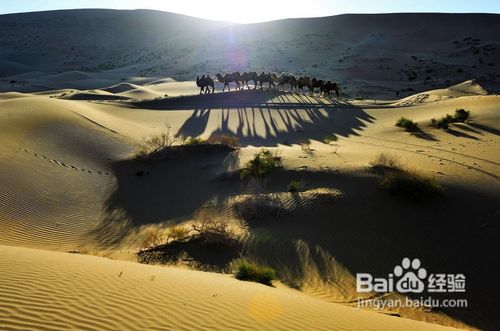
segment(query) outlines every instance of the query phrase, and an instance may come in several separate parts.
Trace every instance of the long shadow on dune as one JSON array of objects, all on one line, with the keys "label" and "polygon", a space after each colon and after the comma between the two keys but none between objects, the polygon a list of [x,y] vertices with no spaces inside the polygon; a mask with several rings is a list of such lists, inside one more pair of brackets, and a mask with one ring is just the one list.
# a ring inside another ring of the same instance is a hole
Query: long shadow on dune
[{"label": "long shadow on dune", "polygon": [[474,128],[488,132],[495,135],[500,136],[500,130],[498,129],[487,125],[474,122],[468,122],[467,124]]},{"label": "long shadow on dune", "polygon": [[196,109],[179,129],[176,135],[195,137],[205,133],[212,115],[216,121],[215,129],[209,132],[210,136],[228,135],[237,137],[241,146],[251,145],[256,146],[276,146],[280,144],[290,145],[309,140],[323,141],[327,137],[340,135],[346,137],[350,135],[358,135],[357,130],[361,130],[366,126],[366,122],[372,122],[373,118],[361,109],[353,107],[336,109],[332,108],[323,109],[317,108],[309,108],[305,104],[299,108],[280,108],[258,107],[229,108],[215,109]]},{"label": "long shadow on dune", "polygon": [[194,137],[204,134],[211,136],[229,135],[238,137],[240,145],[267,146],[276,146],[280,144],[296,144],[309,140],[323,141],[325,137],[357,135],[356,130],[361,130],[369,123],[375,119],[358,107],[345,102],[306,95],[265,91],[241,91],[239,92],[223,93],[152,100],[133,103],[138,108],[173,111],[183,109],[193,110],[191,114],[180,127],[177,132],[177,136]]},{"label": "long shadow on dune", "polygon": [[[373,122],[374,118],[359,108],[310,108],[306,105],[299,108],[285,108],[275,109],[267,107],[256,107],[219,110],[220,114],[220,123],[210,135],[235,135],[242,146],[250,145],[257,146],[275,146],[279,144],[290,145],[310,140],[323,141],[326,137],[358,135],[357,131],[365,128],[367,123]],[[191,134],[182,126],[179,131],[186,135]]]}]

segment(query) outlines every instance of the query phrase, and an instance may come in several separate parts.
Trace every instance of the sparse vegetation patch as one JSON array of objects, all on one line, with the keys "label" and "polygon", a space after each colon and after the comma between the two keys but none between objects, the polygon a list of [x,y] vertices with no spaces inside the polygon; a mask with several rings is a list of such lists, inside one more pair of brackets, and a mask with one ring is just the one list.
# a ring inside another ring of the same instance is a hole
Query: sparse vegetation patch
[{"label": "sparse vegetation patch", "polygon": [[271,268],[263,266],[258,265],[245,260],[241,260],[235,263],[234,270],[234,275],[236,279],[248,281],[252,281],[267,285],[272,285],[272,281],[276,279],[277,275],[275,270]]},{"label": "sparse vegetation patch", "polygon": [[402,169],[395,171],[389,171],[384,174],[380,183],[381,188],[385,189],[392,195],[397,195],[404,196],[411,199],[420,200],[430,199],[440,197],[444,195],[444,191],[441,185],[436,180],[434,177],[427,176],[415,170]]},{"label": "sparse vegetation patch", "polygon": [[179,140],[171,134],[171,128],[167,127],[165,131],[152,135],[145,139],[144,143],[140,146],[138,152],[137,151],[138,156],[146,156],[158,153],[163,150],[167,148],[171,147]]},{"label": "sparse vegetation patch", "polygon": [[456,109],[454,115],[446,114],[445,116],[438,120],[434,119],[435,118],[431,119],[431,125],[441,129],[447,130],[452,123],[465,122],[469,119],[470,115],[470,111],[468,111],[464,109]]},{"label": "sparse vegetation patch", "polygon": [[233,150],[238,147],[238,137],[227,135],[218,135],[211,137],[207,140],[199,137],[184,137],[171,134],[171,128],[167,127],[164,131],[153,135],[145,139],[142,145],[140,145],[136,153],[136,157],[145,159],[150,158],[161,158],[170,154],[170,152],[179,152],[185,150],[189,150],[189,147],[193,147],[198,146],[203,147],[209,150],[217,149],[217,147],[225,147],[226,149]]},{"label": "sparse vegetation patch", "polygon": [[382,170],[391,169],[398,169],[402,167],[401,162],[399,156],[393,154],[387,153],[381,152],[383,153],[378,154],[375,158],[370,164],[371,165],[373,169],[378,169]]},{"label": "sparse vegetation patch", "polygon": [[406,132],[415,132],[419,131],[419,128],[417,123],[407,118],[403,117],[402,117],[397,121],[396,126],[404,128]]},{"label": "sparse vegetation patch", "polygon": [[225,145],[229,146],[233,148],[238,148],[239,146],[239,141],[238,137],[229,135],[214,135],[208,139],[208,143],[213,144],[218,144]]},{"label": "sparse vegetation patch", "polygon": [[241,175],[243,178],[247,177],[251,177],[258,178],[263,177],[269,174],[273,170],[280,165],[281,157],[267,149],[262,149],[254,155],[254,158],[247,163],[245,168],[241,170]]},{"label": "sparse vegetation patch", "polygon": [[290,182],[288,186],[288,192],[294,193],[303,191],[304,188],[303,181],[294,181],[294,180]]},{"label": "sparse vegetation patch", "polygon": [[376,158],[371,164],[373,170],[380,174],[380,187],[388,192],[392,195],[399,195],[417,201],[433,199],[444,196],[444,188],[439,184],[435,178],[424,174],[414,169],[410,169],[402,166],[397,156],[389,154],[381,153]]}]

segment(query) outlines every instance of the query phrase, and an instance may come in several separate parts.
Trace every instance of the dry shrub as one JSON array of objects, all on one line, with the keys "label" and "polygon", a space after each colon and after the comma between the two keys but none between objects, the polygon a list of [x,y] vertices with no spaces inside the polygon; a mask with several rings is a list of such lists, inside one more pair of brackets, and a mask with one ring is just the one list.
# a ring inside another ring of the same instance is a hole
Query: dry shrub
[{"label": "dry shrub", "polygon": [[167,233],[167,241],[184,241],[188,239],[189,239],[191,230],[186,228],[186,227],[177,225],[179,226],[174,226],[170,228],[169,229]]},{"label": "dry shrub", "polygon": [[150,249],[163,244],[167,241],[167,237],[163,231],[159,229],[155,229],[147,233],[145,238],[142,244],[141,249],[142,250]]},{"label": "dry shrub", "polygon": [[246,193],[235,197],[233,201],[233,206],[240,218],[246,221],[257,219],[269,216],[270,217],[279,217],[280,213],[282,210],[282,203],[278,195],[264,193],[265,189],[265,182],[258,178],[251,178],[246,189]]},{"label": "dry shrub", "polygon": [[390,171],[385,173],[380,183],[381,187],[386,190],[392,195],[400,195],[417,201],[422,200],[440,197],[444,195],[444,188],[439,184],[435,178],[421,173],[414,169],[410,170],[405,169],[398,171]]},{"label": "dry shrub", "polygon": [[189,239],[191,235],[191,230],[183,226],[178,225],[171,227],[166,231],[162,229],[156,229],[149,231],[146,235],[141,247],[141,250],[146,250],[158,247],[159,246],[167,244],[173,241],[184,241]]},{"label": "dry shrub", "polygon": [[239,241],[239,236],[235,230],[230,225],[227,219],[217,213],[212,212],[210,209],[203,209],[197,213],[194,224],[192,224],[192,229],[194,232],[193,238],[199,239],[208,245],[218,245],[233,246]]},{"label": "dry shrub", "polygon": [[424,174],[414,169],[410,169],[402,166],[398,156],[381,152],[371,164],[373,169],[381,174],[380,187],[388,192],[392,195],[398,195],[415,200],[422,200],[444,196],[444,188],[439,184],[435,178]]},{"label": "dry shrub", "polygon": [[237,136],[225,135],[213,135],[208,139],[208,143],[213,144],[218,144],[225,145],[230,147],[235,148],[239,147],[239,139]]},{"label": "dry shrub", "polygon": [[399,156],[393,154],[387,153],[381,152],[383,153],[378,154],[375,158],[370,164],[373,168],[378,169],[398,169],[402,167]]},{"label": "dry shrub", "polygon": [[283,209],[282,202],[279,196],[271,194],[249,194],[245,195],[242,195],[236,198],[235,203],[235,207],[238,214],[243,220],[247,221],[255,219],[260,219],[265,217],[278,218]]},{"label": "dry shrub", "polygon": [[181,143],[184,145],[190,146],[195,145],[200,145],[207,144],[207,140],[206,140],[202,138],[196,137],[193,137],[186,139]]},{"label": "dry shrub", "polygon": [[152,135],[144,140],[144,142],[139,148],[137,154],[139,156],[148,156],[152,154],[158,153],[165,149],[173,146],[178,140],[175,136],[173,136],[171,132],[171,128],[168,126],[165,130],[159,133]]}]

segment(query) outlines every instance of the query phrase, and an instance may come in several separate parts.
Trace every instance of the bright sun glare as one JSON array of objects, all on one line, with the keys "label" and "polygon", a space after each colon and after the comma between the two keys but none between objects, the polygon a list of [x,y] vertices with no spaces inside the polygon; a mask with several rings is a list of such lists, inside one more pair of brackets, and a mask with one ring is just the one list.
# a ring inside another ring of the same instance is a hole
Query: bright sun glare
[{"label": "bright sun glare", "polygon": [[[222,0],[214,2],[200,2],[193,6],[192,3],[183,3],[183,1],[177,1],[177,3],[168,2],[162,3],[161,10],[175,12],[197,17],[221,21],[225,21],[237,23],[253,23],[278,19],[284,16],[287,17],[287,7],[283,2],[264,0],[255,0],[248,2],[242,2]],[[294,15],[290,10],[290,17]]]}]

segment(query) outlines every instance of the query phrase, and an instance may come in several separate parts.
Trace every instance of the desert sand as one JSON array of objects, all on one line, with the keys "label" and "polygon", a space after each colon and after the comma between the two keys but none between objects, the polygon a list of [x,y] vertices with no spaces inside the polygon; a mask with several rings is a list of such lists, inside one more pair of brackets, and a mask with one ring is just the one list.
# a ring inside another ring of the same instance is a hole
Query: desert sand
[{"label": "desert sand", "polygon": [[312,298],[288,289],[275,289],[259,284],[237,281],[225,275],[202,272],[142,265],[134,263],[104,259],[96,257],[1,246],[0,260],[2,281],[0,287],[2,294],[1,300],[2,328],[10,330],[56,330],[67,329],[90,330],[162,330],[166,329],[185,330],[247,330],[251,329],[266,330],[302,330],[306,329],[325,330],[353,330],[361,328],[367,330],[453,330],[444,327],[358,310]]},{"label": "desert sand", "polygon": [[[448,78],[430,83],[421,78],[399,81],[399,74],[383,78],[372,67],[369,75],[336,67],[320,74],[335,76],[344,69],[348,88],[340,100],[299,93],[252,90],[218,93],[200,96],[193,77],[198,73],[215,70],[215,63],[227,63],[209,53],[208,67],[200,68],[194,54],[178,60],[167,51],[168,67],[154,73],[146,70],[157,58],[135,54],[140,61],[120,67],[75,70],[75,66],[108,58],[104,49],[120,53],[125,44],[132,43],[142,50],[148,49],[139,35],[158,35],[151,27],[113,40],[113,48],[103,41],[82,39],[75,47],[90,52],[89,44],[95,45],[93,60],[63,60],[48,52],[46,60],[23,47],[15,66],[6,54],[1,65],[14,71],[4,74],[0,104],[0,271],[0,328],[25,330],[30,329],[123,329],[359,330],[496,329],[500,324],[496,309],[499,288],[491,284],[498,274],[498,245],[500,210],[500,97],[495,90],[494,66],[470,64],[463,77],[435,67],[434,75]],[[183,258],[173,261],[143,260],[137,255],[149,233],[178,225],[189,227],[203,211],[213,218],[235,221],[234,203],[254,193],[237,172],[263,147],[279,154],[283,165],[267,178],[261,189],[280,203],[280,216],[266,214],[244,222],[245,236],[238,251],[182,245]],[[411,308],[382,310],[356,309],[355,273],[387,274],[405,256],[418,257],[437,272],[466,273],[468,308],[431,309]],[[379,188],[377,176],[370,170],[370,164],[381,152],[394,154],[403,165],[435,178],[445,189],[445,199],[418,204],[389,195]],[[461,35],[460,46],[474,32],[482,33],[477,49],[493,43],[496,16],[448,16],[463,19],[463,30],[480,19],[493,23],[468,33],[451,29],[435,40],[418,29],[421,21],[438,25],[439,18],[424,15],[399,32],[440,45],[450,42],[440,54],[434,54],[431,47],[422,50],[429,62],[446,60],[451,52],[460,53],[452,67],[467,65],[462,49],[452,42]],[[147,161],[136,158],[137,151],[149,136],[168,131],[174,136],[206,139],[223,134],[238,137],[239,147],[236,151],[194,149],[177,157]],[[360,53],[344,60],[367,63],[360,54],[376,61],[386,55],[364,53],[367,40],[357,38],[372,24],[380,24],[378,16],[346,16],[318,19],[315,29],[334,28],[336,19],[353,27],[350,37]],[[243,257],[275,268],[280,276],[274,287],[236,280],[230,273],[231,261]],[[1,24],[26,21],[15,26],[22,33],[31,26],[27,23],[62,14],[57,24],[69,24],[67,15],[77,15],[83,22],[98,13],[93,11],[59,12],[0,16]],[[238,30],[226,24],[173,16],[172,35],[194,32],[202,39],[213,29]],[[303,40],[325,45],[301,30],[300,19],[250,25],[255,30],[268,29],[284,40],[297,31]],[[431,126],[431,119],[451,114],[460,107],[471,112],[470,120],[443,130]],[[56,47],[71,48],[65,30],[46,32],[47,26],[40,23],[36,47],[42,47],[46,38],[57,40]],[[268,62],[276,56],[263,51],[247,57],[250,67],[262,54],[267,70],[315,71],[292,62],[278,69]],[[422,131],[411,134],[394,125],[402,115],[418,123]],[[401,63],[414,61],[405,47],[413,48],[399,35]],[[286,191],[291,180],[302,181],[305,191],[295,195]],[[154,12],[102,12],[98,15],[162,15]],[[327,49],[314,51],[313,62],[326,61]],[[394,14],[383,29],[408,21]],[[186,40],[168,40],[175,53]],[[388,47],[376,51],[387,55],[395,40],[388,37]],[[379,35],[374,34],[372,44],[382,45]],[[152,55],[164,46],[160,43],[150,49]],[[335,199],[324,199],[326,193],[335,192]],[[412,88],[396,97],[395,90]],[[40,66],[30,63],[37,56]],[[361,28],[358,20],[369,20]],[[219,70],[239,68],[236,64]],[[496,50],[485,51],[493,58]],[[172,69],[187,71],[180,75]]]}]

